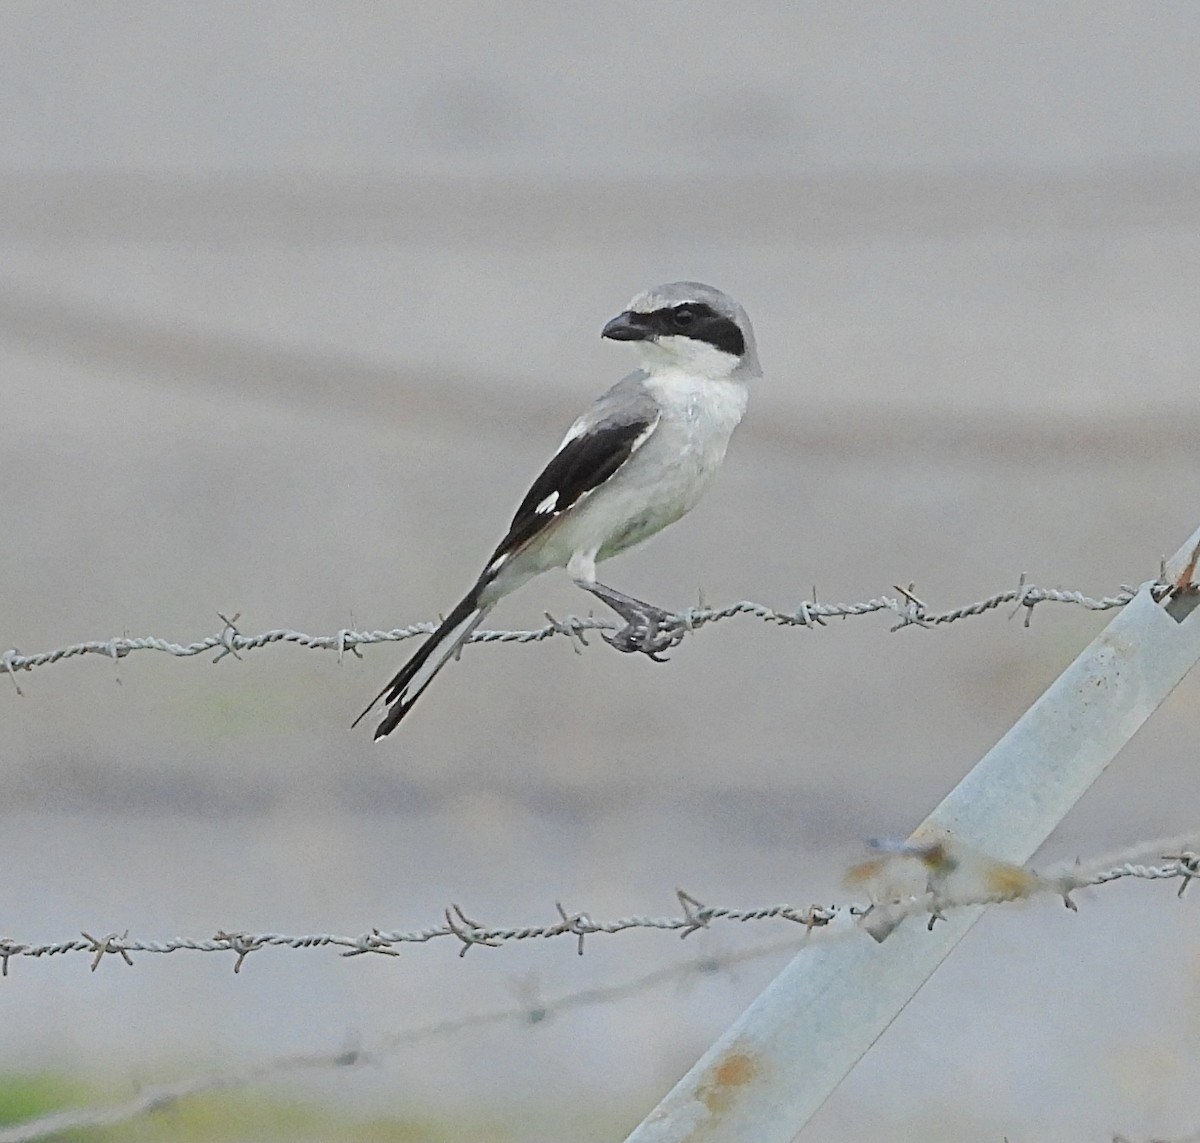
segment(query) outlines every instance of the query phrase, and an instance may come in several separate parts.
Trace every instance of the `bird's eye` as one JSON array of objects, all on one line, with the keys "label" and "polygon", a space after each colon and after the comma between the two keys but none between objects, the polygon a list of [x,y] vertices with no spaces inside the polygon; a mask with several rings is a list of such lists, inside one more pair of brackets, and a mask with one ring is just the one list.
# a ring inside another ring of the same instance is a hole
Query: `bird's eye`
[{"label": "bird's eye", "polygon": [[682,329],[686,328],[692,325],[697,316],[695,310],[688,306],[685,305],[674,308],[673,312],[673,322],[676,327]]}]

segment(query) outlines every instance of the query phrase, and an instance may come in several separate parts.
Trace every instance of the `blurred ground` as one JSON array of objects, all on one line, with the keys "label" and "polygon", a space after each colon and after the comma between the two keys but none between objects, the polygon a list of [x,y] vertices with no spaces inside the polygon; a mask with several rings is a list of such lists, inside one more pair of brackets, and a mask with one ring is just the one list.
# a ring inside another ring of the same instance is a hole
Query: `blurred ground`
[{"label": "blurred ground", "polygon": [[[766,373],[715,490],[688,520],[610,566],[614,583],[669,606],[707,600],[865,599],[910,581],[938,608],[1031,580],[1101,593],[1148,578],[1196,525],[1200,454],[1200,145],[1188,110],[1200,20],[1186,7],[1023,6],[1023,17],[934,5],[851,16],[813,5],[745,19],[700,3],[682,28],[640,7],[560,21],[541,8],[536,38],[468,18],[469,4],[381,23],[365,6],[311,7],[287,27],[252,5],[209,20],[139,5],[9,9],[0,87],[15,110],[0,150],[0,451],[0,647],[31,651],[124,633],[191,640],[240,610],[243,630],[400,626],[452,605],[579,406],[630,366],[598,327],[642,286],[688,275],[735,293],[754,317]],[[434,924],[452,900],[491,922],[548,920],[556,900],[601,916],[672,911],[676,886],[729,905],[843,899],[838,878],[866,836],[906,833],[1104,623],[1086,612],[1046,606],[1027,630],[999,614],[932,633],[865,619],[810,633],[732,619],[685,642],[667,668],[565,643],[470,650],[383,746],[345,725],[405,655],[402,647],[368,649],[363,661],[280,646],[215,666],[145,654],[46,667],[0,698],[1,829],[7,874],[0,935],[28,941],[123,928],[146,938],[240,929],[345,932]],[[1010,910],[983,922],[825,1107],[806,1137],[1000,1135],[1074,1139],[1194,1129],[1199,981],[1194,906],[1146,885],[1097,892],[1076,918],[1049,905]],[[568,942],[457,957],[440,943],[369,963],[320,952],[257,954],[235,978],[226,959],[179,954],[86,972],[83,961],[16,963],[0,992],[0,1068],[81,1072],[120,1086],[381,1036],[414,1023],[511,1004],[511,981],[532,972],[550,994],[635,975],[684,955],[779,937],[750,927],[694,937],[636,933],[599,942],[580,960]],[[512,1121],[516,1138],[553,1138],[563,1108],[578,1138],[619,1138],[771,976],[773,962],[522,1028],[427,1042],[373,1069],[304,1081],[316,1102]],[[1193,827],[1200,681],[1191,678],[1159,713],[1049,843],[1055,859]],[[528,626],[586,606],[564,578],[533,584],[493,613],[494,626]],[[636,19],[688,45],[648,72]],[[585,61],[569,81],[547,59]],[[653,131],[632,110],[660,108]]]}]

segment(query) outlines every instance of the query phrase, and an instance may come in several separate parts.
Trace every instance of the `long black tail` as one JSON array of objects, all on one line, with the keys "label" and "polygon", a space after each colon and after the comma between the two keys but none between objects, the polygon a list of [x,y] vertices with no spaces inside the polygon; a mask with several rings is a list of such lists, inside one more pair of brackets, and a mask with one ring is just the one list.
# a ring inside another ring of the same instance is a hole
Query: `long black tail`
[{"label": "long black tail", "polygon": [[352,729],[383,699],[388,710],[374,732],[374,739],[378,740],[396,728],[438,672],[471,634],[491,609],[491,605],[480,606],[479,597],[484,585],[482,581],[453,609],[435,632],[431,634],[401,669],[354,721]]}]

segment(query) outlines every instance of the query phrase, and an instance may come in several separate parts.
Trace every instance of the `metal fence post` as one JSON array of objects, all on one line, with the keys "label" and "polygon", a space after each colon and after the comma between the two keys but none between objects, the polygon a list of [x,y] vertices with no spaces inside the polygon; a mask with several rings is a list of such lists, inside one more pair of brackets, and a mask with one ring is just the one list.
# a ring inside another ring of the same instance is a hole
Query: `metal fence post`
[{"label": "metal fence post", "polygon": [[[982,906],[954,911],[930,933],[918,918],[903,922],[879,942],[864,932],[802,950],[632,1133],[629,1143],[789,1143],[982,914]],[[1119,751],[1200,658],[1200,608],[1186,595],[1165,606],[1155,601],[1147,584],[927,818],[913,836],[952,832],[957,840],[1003,861],[1025,864]],[[1200,528],[1166,567],[1168,581],[1193,568]]]}]

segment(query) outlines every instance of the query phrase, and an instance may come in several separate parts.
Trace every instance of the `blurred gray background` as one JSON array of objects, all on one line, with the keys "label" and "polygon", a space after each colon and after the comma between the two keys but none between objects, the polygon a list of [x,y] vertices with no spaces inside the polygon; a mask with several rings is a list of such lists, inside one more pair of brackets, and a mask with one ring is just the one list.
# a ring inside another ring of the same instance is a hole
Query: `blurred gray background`
[{"label": "blurred gray background", "polygon": [[[0,646],[29,652],[122,634],[198,639],[238,611],[242,630],[391,627],[433,617],[458,599],[577,409],[632,365],[598,330],[640,288],[682,276],[711,281],[740,298],[755,320],[765,372],[716,488],[689,519],[608,567],[609,582],[670,607],[708,601],[861,600],[910,582],[937,608],[1031,580],[1101,593],[1149,578],[1200,521],[1200,9],[1191,3],[484,4],[6,3],[0,15]],[[943,630],[890,633],[883,617],[803,632],[734,619],[689,638],[664,667],[594,646],[473,647],[383,745],[346,725],[413,645],[370,648],[362,661],[283,645],[219,664],[151,655],[64,662],[0,687],[1,935],[32,942],[128,928],[135,937],[206,936],[219,929],[346,932],[433,924],[452,900],[489,923],[549,921],[555,900],[599,915],[672,912],[676,885],[717,904],[840,901],[840,875],[869,835],[905,835],[1101,627],[1102,617],[1047,605],[1027,630],[1001,613]],[[1141,884],[1097,892],[1074,917],[1050,903],[998,912],[979,926],[823,1110],[806,1137],[1103,1139],[1112,1131],[1170,1136],[1200,1127],[1200,971],[1195,904]],[[639,932],[597,941],[582,960],[567,941],[456,956],[446,942],[406,949],[398,960],[263,951],[233,977],[228,959],[182,953],[87,971],[84,959],[16,963],[0,988],[0,1068],[85,1075],[118,1095],[145,1081],[340,1044],[511,1002],[514,978],[550,994],[633,977],[699,950],[732,950],[784,934],[749,925],[692,938]],[[781,959],[523,1028],[428,1041],[367,1071],[307,1079],[288,1094],[330,1108],[426,1115],[431,1138],[619,1139],[770,977]],[[1196,826],[1200,679],[1189,679],[1063,825],[1044,856],[1062,859]],[[548,576],[504,603],[491,625],[523,628],[588,606],[564,576]]]}]

